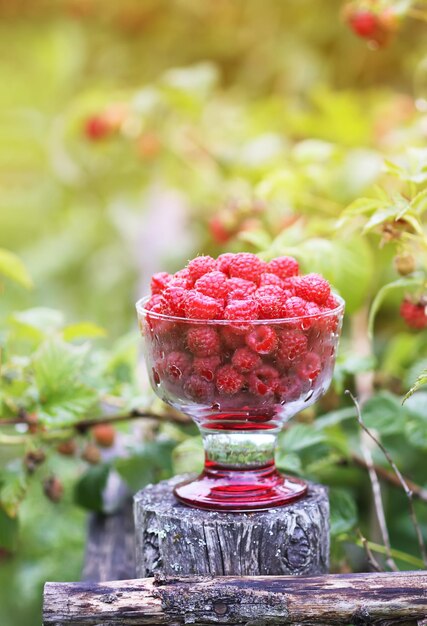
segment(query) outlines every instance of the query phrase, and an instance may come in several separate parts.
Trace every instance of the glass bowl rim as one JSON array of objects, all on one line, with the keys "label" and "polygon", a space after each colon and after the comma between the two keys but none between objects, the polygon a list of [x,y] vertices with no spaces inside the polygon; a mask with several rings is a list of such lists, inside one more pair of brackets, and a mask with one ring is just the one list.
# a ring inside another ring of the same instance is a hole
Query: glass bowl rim
[{"label": "glass bowl rim", "polygon": [[154,312],[144,307],[152,296],[147,295],[139,299],[135,305],[138,315],[145,316],[149,314],[153,319],[164,321],[194,324],[230,325],[241,324],[262,325],[271,324],[289,324],[297,321],[315,318],[319,318],[323,319],[337,315],[342,315],[345,307],[345,302],[343,298],[334,292],[330,292],[338,302],[338,306],[333,309],[312,314],[294,317],[267,319],[258,319],[254,320],[240,319],[227,320],[221,319],[217,320],[213,319],[193,319],[175,316]]}]

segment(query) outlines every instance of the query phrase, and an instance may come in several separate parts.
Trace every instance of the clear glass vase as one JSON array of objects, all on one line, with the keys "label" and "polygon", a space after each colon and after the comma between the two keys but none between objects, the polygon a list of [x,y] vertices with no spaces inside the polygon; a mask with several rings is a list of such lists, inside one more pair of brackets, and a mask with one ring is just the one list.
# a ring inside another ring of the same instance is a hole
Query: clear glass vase
[{"label": "clear glass vase", "polygon": [[145,308],[148,297],[137,302],[139,324],[144,340],[145,356],[152,386],[158,396],[167,403],[190,416],[198,424],[205,451],[205,466],[200,476],[180,484],[175,488],[175,495],[182,502],[194,507],[235,512],[261,510],[283,505],[303,496],[307,490],[305,482],[299,478],[282,475],[276,468],[274,458],[278,434],[286,421],[324,395],[331,381],[345,302],[336,297],[338,304],[335,309],[311,316],[274,320],[238,321],[196,321],[154,313]]}]

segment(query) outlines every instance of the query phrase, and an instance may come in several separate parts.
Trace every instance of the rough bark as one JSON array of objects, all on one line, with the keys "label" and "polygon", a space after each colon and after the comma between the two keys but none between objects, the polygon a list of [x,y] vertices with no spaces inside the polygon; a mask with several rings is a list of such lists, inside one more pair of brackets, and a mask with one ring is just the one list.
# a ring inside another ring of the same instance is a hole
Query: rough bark
[{"label": "rough bark", "polygon": [[427,617],[427,572],[393,572],[378,574],[329,575],[307,578],[291,577],[217,577],[154,578],[106,583],[47,583],[45,588],[44,621],[45,626],[73,624],[77,626],[101,625],[108,626],[147,624],[191,624],[197,625],[218,624],[244,624],[252,626],[287,624],[344,626],[350,624],[357,626],[414,623]]},{"label": "rough bark", "polygon": [[291,504],[264,512],[246,513],[220,513],[195,509],[179,504],[172,494],[172,487],[186,477],[181,476],[145,488],[136,495],[134,500],[136,543],[136,570],[138,576],[147,577],[159,572],[168,575],[279,575],[286,574],[313,575],[327,572],[329,563],[329,505],[326,487],[310,484],[308,496]]}]

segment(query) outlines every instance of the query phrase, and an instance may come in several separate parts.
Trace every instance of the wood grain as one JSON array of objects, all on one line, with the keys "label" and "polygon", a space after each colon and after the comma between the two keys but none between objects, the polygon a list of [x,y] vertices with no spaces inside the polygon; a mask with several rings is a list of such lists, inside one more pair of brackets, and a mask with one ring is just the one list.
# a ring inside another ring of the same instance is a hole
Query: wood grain
[{"label": "wood grain", "polygon": [[116,626],[144,624],[191,624],[197,625],[218,624],[244,624],[252,626],[287,624],[344,626],[350,624],[357,626],[414,623],[427,617],[427,572],[393,572],[391,573],[331,575],[311,577],[213,577],[156,578],[98,583],[47,583],[45,588],[44,617],[45,626],[73,624],[77,626]]}]

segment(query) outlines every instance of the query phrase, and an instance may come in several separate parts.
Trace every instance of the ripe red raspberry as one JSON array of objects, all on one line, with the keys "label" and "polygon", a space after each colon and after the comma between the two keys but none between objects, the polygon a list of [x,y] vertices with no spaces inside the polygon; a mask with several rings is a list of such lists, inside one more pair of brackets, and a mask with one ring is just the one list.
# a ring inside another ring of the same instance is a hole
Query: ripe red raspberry
[{"label": "ripe red raspberry", "polygon": [[212,257],[208,256],[198,256],[193,259],[188,263],[187,267],[190,277],[194,282],[206,273],[211,272],[217,269],[217,263]]},{"label": "ripe red raspberry", "polygon": [[300,360],[307,352],[307,347],[308,341],[306,335],[302,332],[298,330],[290,330],[292,329],[280,332],[279,337],[279,346],[277,352],[277,359],[282,367],[287,367]]},{"label": "ripe red raspberry", "polygon": [[378,26],[378,16],[370,10],[360,8],[348,15],[348,22],[354,33],[360,37],[364,38],[368,38],[374,37]]},{"label": "ripe red raspberry", "polygon": [[218,269],[228,276],[229,276],[229,267],[231,262],[235,255],[232,253],[225,253],[220,255],[219,255],[217,259],[217,263]]},{"label": "ripe red raspberry", "polygon": [[193,371],[198,375],[205,380],[210,382],[214,380],[216,370],[220,366],[221,360],[220,356],[214,355],[215,356],[203,357],[195,357],[193,363]]},{"label": "ripe red raspberry", "polygon": [[229,395],[233,395],[237,393],[242,388],[244,383],[244,379],[243,375],[238,372],[233,366],[228,364],[221,367],[217,370],[216,377],[216,386],[219,392],[223,394]]},{"label": "ripe red raspberry", "polygon": [[164,291],[161,297],[164,304],[164,310],[168,312],[168,314],[177,317],[185,317],[185,303],[187,295],[187,291],[185,288],[176,286],[168,286]]},{"label": "ripe red raspberry", "polygon": [[152,294],[160,294],[167,287],[169,282],[174,278],[167,272],[158,272],[153,275],[151,279],[151,290]]},{"label": "ripe red raspberry", "polygon": [[257,303],[258,307],[258,315],[259,319],[280,319],[283,313],[284,301],[281,293],[280,296],[268,295],[259,295],[257,292],[254,297]]},{"label": "ripe red raspberry", "polygon": [[273,395],[274,391],[275,383],[279,376],[278,372],[272,365],[262,365],[249,374],[248,380],[249,386],[249,390],[254,394],[262,397]]},{"label": "ripe red raspberry", "polygon": [[195,356],[204,357],[210,356],[219,353],[220,347],[220,340],[217,331],[213,327],[202,325],[198,327],[190,328],[187,333],[187,344],[189,349]]},{"label": "ripe red raspberry", "polygon": [[84,126],[84,132],[87,138],[92,141],[97,141],[105,138],[111,133],[112,129],[107,119],[102,115],[93,115],[86,119]]},{"label": "ripe red raspberry", "polygon": [[159,294],[153,294],[144,306],[145,310],[155,310],[155,312],[161,312],[159,309],[164,307],[164,301],[161,295]]},{"label": "ripe red raspberry", "polygon": [[196,374],[192,374],[185,382],[183,387],[185,395],[191,400],[195,402],[205,402],[212,398],[214,394],[214,387],[213,383],[209,382]]},{"label": "ripe red raspberry", "polygon": [[339,304],[338,300],[332,295],[334,294],[330,294],[326,300],[323,305],[326,309],[333,310],[336,308],[338,308]]},{"label": "ripe red raspberry", "polygon": [[258,354],[270,354],[274,352],[278,343],[278,339],[274,329],[266,325],[256,325],[253,330],[247,333],[245,340],[249,348],[250,348]]},{"label": "ripe red raspberry", "polygon": [[258,309],[257,305],[255,301],[251,299],[247,299],[243,300],[234,300],[228,303],[224,310],[224,319],[231,320],[256,320],[258,317]]},{"label": "ripe red raspberry", "polygon": [[239,371],[243,373],[247,373],[253,370],[257,367],[261,365],[261,360],[260,356],[245,346],[240,348],[236,349],[231,360],[233,366]]},{"label": "ripe red raspberry", "polygon": [[266,266],[265,262],[264,262],[255,255],[251,253],[244,253],[237,253],[231,261],[229,268],[230,277],[242,278],[248,280],[258,283],[260,277]]},{"label": "ripe red raspberry", "polygon": [[246,299],[253,295],[257,288],[254,282],[239,278],[230,278],[227,282],[228,296],[228,300],[241,300]]},{"label": "ripe red raspberry", "polygon": [[299,271],[299,266],[297,261],[293,257],[287,256],[281,256],[283,257],[278,257],[270,261],[267,265],[267,272],[274,274],[283,279],[298,275]]},{"label": "ripe red raspberry", "polygon": [[216,299],[225,299],[228,292],[228,280],[224,273],[220,271],[213,271],[205,274],[196,281],[193,288],[204,294],[212,297]]},{"label": "ripe red raspberry", "polygon": [[244,345],[245,343],[244,336],[240,332],[233,328],[229,326],[224,326],[221,330],[221,337],[223,342],[226,347],[234,350],[235,349]]},{"label": "ripe red raspberry", "polygon": [[304,299],[304,300],[313,302],[317,304],[323,305],[330,295],[330,286],[328,281],[318,274],[314,273],[299,277],[294,283],[296,295]]},{"label": "ripe red raspberry", "polygon": [[282,288],[284,284],[282,279],[278,276],[275,274],[271,273],[267,271],[261,275],[259,283],[260,287],[266,286],[269,285],[274,285],[278,286]]},{"label": "ripe red raspberry", "polygon": [[296,296],[287,299],[285,303],[283,311],[284,317],[291,318],[303,317],[306,313],[307,302],[301,298]]},{"label": "ripe red raspberry", "polygon": [[296,369],[299,378],[303,381],[308,379],[312,381],[316,379],[320,372],[321,368],[321,360],[319,356],[314,352],[308,352],[300,363]]},{"label": "ripe red raspberry", "polygon": [[192,359],[186,352],[175,351],[170,353],[166,356],[165,363],[162,368],[166,376],[172,381],[177,381],[186,376],[190,373],[192,366]]},{"label": "ripe red raspberry", "polygon": [[259,287],[256,291],[254,295],[255,297],[260,296],[273,296],[277,298],[283,298],[283,288],[277,285],[273,284],[264,285]]},{"label": "ripe red raspberry", "polygon": [[194,281],[191,279],[189,271],[187,267],[176,272],[173,276],[173,280],[179,281],[184,283],[183,285],[184,287],[189,289],[193,287]]},{"label": "ripe red raspberry", "polygon": [[195,290],[189,290],[185,302],[185,309],[186,317],[192,319],[206,320],[213,319],[221,319],[223,316],[223,308],[220,302]]},{"label": "ripe red raspberry", "polygon": [[414,303],[407,299],[404,299],[401,304],[400,309],[400,314],[408,326],[415,329],[422,329],[427,327],[427,305],[421,302],[417,303]]},{"label": "ripe red raspberry", "polygon": [[302,390],[302,382],[295,376],[286,376],[275,380],[273,384],[273,387],[277,400],[283,404],[293,401],[299,398],[301,394]]}]

